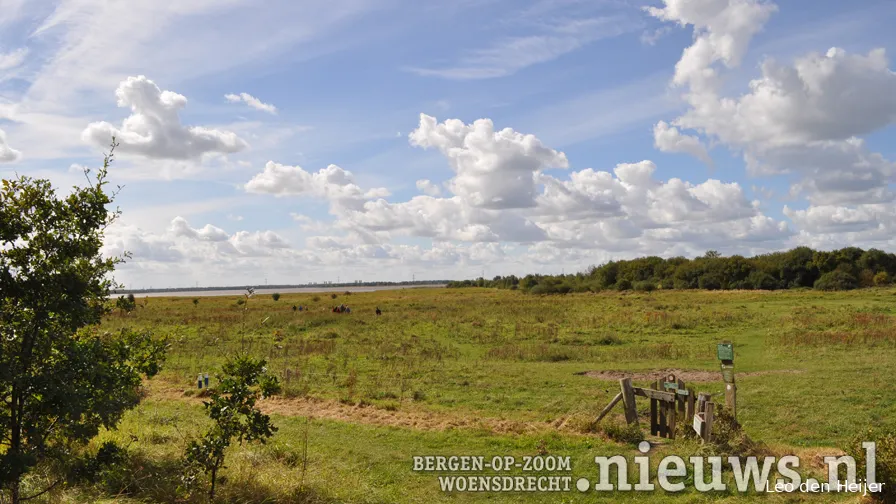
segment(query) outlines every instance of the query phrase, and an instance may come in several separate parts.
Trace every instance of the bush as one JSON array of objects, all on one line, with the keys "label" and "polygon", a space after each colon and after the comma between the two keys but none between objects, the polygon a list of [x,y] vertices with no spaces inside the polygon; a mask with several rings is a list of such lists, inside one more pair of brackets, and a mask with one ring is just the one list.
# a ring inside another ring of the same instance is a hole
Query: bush
[{"label": "bush", "polygon": [[712,433],[711,445],[704,445],[704,449],[712,456],[720,456],[724,458],[734,457],[762,456],[769,451],[762,443],[755,442],[748,437],[738,422],[722,404],[716,403]]},{"label": "bush", "polygon": [[619,337],[612,333],[605,333],[595,341],[599,345],[611,345],[622,344],[623,342]]},{"label": "bush", "polygon": [[642,292],[650,292],[656,289],[656,285],[650,281],[640,281],[633,284],[634,290]]},{"label": "bush", "polygon": [[821,276],[814,284],[814,288],[817,290],[830,291],[855,289],[859,286],[858,281],[854,276],[840,270],[835,270]]},{"label": "bush", "polygon": [[530,288],[529,289],[529,293],[538,295],[549,294],[554,292],[553,288],[547,285],[543,284],[537,284]]},{"label": "bush", "polygon": [[716,290],[721,289],[722,285],[720,279],[716,275],[710,274],[706,274],[699,277],[698,284],[699,289]]},{"label": "bush", "polygon": [[100,447],[95,455],[87,455],[80,457],[73,462],[69,470],[69,476],[73,481],[93,483],[97,483],[101,481],[103,472],[116,465],[122,465],[128,458],[126,449],[121,447],[112,440],[103,443]]},{"label": "bush", "polygon": [[882,492],[876,493],[869,493],[868,496],[872,501],[889,503],[896,502],[896,433],[879,431],[874,429],[869,429],[852,439],[844,451],[856,460],[857,478],[863,478],[866,465],[866,451],[862,446],[862,442],[871,441],[876,442],[876,481],[883,484]]},{"label": "bush", "polygon": [[208,416],[213,422],[211,426],[200,438],[191,440],[187,446],[183,459],[185,470],[182,476],[185,487],[190,488],[197,484],[200,474],[204,473],[209,476],[209,499],[214,500],[219,471],[224,465],[227,448],[236,440],[239,445],[251,442],[265,443],[278,429],[274,426],[269,416],[262,413],[257,407],[258,400],[280,392],[280,384],[277,378],[269,374],[265,360],[252,358],[246,355],[238,355],[230,358],[223,364],[218,386],[209,390],[210,399],[203,403]]},{"label": "bush", "polygon": [[644,440],[644,436],[638,424],[628,424],[617,422],[606,422],[602,427],[604,434],[610,439],[619,443],[636,444]]},{"label": "bush", "polygon": [[555,292],[561,294],[566,294],[572,291],[573,287],[569,285],[565,284],[561,284],[555,288]]},{"label": "bush", "polygon": [[664,290],[673,289],[675,288],[674,281],[672,278],[664,278],[661,282],[661,288]]},{"label": "bush", "polygon": [[749,274],[746,281],[753,289],[764,290],[774,290],[777,286],[777,282],[770,274],[760,271],[754,271]]},{"label": "bush", "polygon": [[890,280],[888,274],[882,271],[878,273],[873,277],[873,282],[875,286],[885,286],[889,284]]},{"label": "bush", "polygon": [[615,286],[616,290],[620,291],[631,290],[632,288],[632,282],[626,279],[621,279],[616,282]]},{"label": "bush", "polygon": [[272,296],[273,301],[278,302],[281,297],[280,293],[273,293]]},{"label": "bush", "polygon": [[673,285],[674,289],[678,290],[682,290],[691,289],[692,287],[687,280],[677,278],[673,280]]}]

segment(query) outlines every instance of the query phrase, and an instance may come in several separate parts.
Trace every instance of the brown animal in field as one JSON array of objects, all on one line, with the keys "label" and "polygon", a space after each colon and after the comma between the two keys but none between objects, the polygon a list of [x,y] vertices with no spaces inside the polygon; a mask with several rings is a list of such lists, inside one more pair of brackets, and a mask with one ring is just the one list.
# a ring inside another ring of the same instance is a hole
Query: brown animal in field
[{"label": "brown animal in field", "polygon": [[382,314],[381,310],[377,307],[376,310],[376,315],[378,316]]}]

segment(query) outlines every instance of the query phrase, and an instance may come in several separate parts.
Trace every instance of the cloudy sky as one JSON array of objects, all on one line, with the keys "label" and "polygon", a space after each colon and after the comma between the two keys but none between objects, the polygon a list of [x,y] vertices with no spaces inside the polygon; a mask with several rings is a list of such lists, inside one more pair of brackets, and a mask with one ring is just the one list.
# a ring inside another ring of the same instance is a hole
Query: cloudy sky
[{"label": "cloudy sky", "polygon": [[130,287],[296,283],[321,281],[438,279],[581,270],[609,259],[648,255],[699,255],[708,249],[749,255],[804,245],[826,249],[854,244],[896,250],[895,168],[896,76],[889,56],[896,50],[896,2],[823,0],[471,0],[431,1],[388,0],[0,0],[0,176],[26,175],[48,178],[63,188],[84,182],[83,167],[96,167],[114,134],[120,141],[111,181],[124,186],[117,201],[124,216],[107,234],[106,253],[132,252],[133,258],[115,276]]}]

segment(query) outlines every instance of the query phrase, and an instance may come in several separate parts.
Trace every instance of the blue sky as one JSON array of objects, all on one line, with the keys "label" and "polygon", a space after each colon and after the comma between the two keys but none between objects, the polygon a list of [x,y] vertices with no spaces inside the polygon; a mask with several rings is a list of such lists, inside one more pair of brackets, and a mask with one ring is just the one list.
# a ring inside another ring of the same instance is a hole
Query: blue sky
[{"label": "blue sky", "polygon": [[896,82],[889,59],[896,41],[888,22],[896,15],[894,2],[715,0],[578,0],[411,2],[402,0],[250,1],[73,0],[5,2],[0,22],[0,174],[46,177],[65,188],[83,180],[80,166],[96,166],[112,133],[122,138],[112,179],[125,186],[118,201],[125,215],[108,233],[106,253],[133,252],[116,277],[132,287],[206,285],[358,279],[460,278],[513,273],[574,271],[614,258],[644,255],[698,255],[709,249],[750,255],[804,244],[823,249],[855,244],[892,250],[896,213],[892,206]]}]

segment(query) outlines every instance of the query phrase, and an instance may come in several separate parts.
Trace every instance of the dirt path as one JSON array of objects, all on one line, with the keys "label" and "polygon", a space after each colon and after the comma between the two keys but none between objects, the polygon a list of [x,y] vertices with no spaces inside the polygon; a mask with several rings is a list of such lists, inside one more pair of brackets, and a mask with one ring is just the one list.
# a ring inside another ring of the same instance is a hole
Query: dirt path
[{"label": "dirt path", "polygon": [[[286,416],[297,416],[318,418],[378,426],[398,427],[428,431],[443,431],[451,429],[481,430],[497,434],[543,434],[561,432],[565,434],[592,438],[599,434],[583,432],[581,426],[588,423],[583,412],[578,412],[578,419],[575,415],[561,416],[551,422],[531,422],[483,417],[473,418],[445,412],[434,412],[418,410],[399,410],[391,411],[371,406],[348,405],[335,400],[316,398],[273,398],[260,401],[259,406],[265,413]],[[143,383],[149,394],[147,399],[162,401],[180,401],[198,405],[202,403],[202,397],[186,395],[183,386],[157,379]],[[782,446],[770,448],[776,455],[795,454],[814,468],[824,468],[823,456],[830,455],[843,455],[842,449],[820,447],[806,448]],[[668,440],[650,437],[651,442],[660,445],[667,444]],[[682,370],[657,370],[658,376]],[[684,374],[682,379],[701,381]],[[644,378],[655,374],[643,373]],[[635,373],[624,376],[639,376]],[[599,373],[615,373],[608,371]]]},{"label": "dirt path", "polygon": [[[369,405],[354,405],[342,403],[336,400],[317,398],[286,398],[276,397],[260,401],[259,406],[264,413],[288,416],[303,416],[382,426],[391,426],[430,431],[442,431],[453,429],[485,430],[499,434],[534,434],[561,431],[567,434],[586,435],[569,424],[569,416],[562,416],[550,422],[529,422],[496,418],[465,416],[444,412],[434,412],[410,409],[388,410]],[[166,401],[173,400],[201,404],[203,399],[194,395],[185,395],[183,386],[157,379],[145,383],[149,399]]]},{"label": "dirt path", "polygon": [[[653,381],[663,378],[671,373],[686,382],[716,382],[721,381],[721,373],[718,369],[713,371],[701,370],[660,369],[637,372],[608,370],[604,371],[584,371],[577,374],[599,379],[613,381],[628,377],[635,381]],[[735,377],[746,377],[761,376],[773,374],[797,374],[803,372],[800,370],[770,370],[766,371],[744,372],[737,372]]]}]

